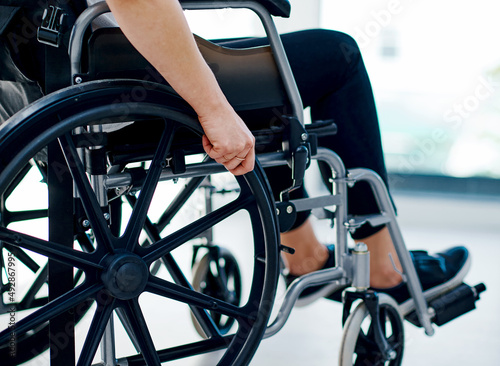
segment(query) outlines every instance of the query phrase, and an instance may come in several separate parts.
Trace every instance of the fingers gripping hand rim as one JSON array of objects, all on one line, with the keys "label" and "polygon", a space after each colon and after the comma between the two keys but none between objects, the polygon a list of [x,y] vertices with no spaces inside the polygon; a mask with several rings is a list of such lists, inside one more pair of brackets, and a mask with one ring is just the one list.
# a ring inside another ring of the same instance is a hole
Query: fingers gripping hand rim
[{"label": "fingers gripping hand rim", "polygon": [[235,155],[231,156],[229,153],[225,155],[217,151],[205,134],[202,139],[202,143],[205,151],[209,156],[217,162],[225,166],[226,169],[235,175],[241,175],[249,172],[254,169],[255,161],[255,154],[253,145],[239,152]]}]

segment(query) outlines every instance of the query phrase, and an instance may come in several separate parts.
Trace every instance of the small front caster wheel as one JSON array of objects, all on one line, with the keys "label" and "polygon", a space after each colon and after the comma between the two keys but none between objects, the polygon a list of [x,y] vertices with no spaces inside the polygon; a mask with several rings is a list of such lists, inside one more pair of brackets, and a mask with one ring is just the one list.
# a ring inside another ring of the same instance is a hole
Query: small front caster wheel
[{"label": "small front caster wheel", "polygon": [[384,366],[397,366],[401,365],[403,355],[404,343],[404,336],[403,319],[398,309],[398,304],[390,297],[384,294],[379,294],[379,306],[380,322],[383,335],[391,348],[391,350],[388,355],[383,355],[380,351],[375,339],[372,320],[368,310],[364,302],[361,302],[349,316],[345,324],[341,344],[339,366],[359,366],[363,365]]},{"label": "small front caster wheel", "polygon": [[[193,280],[192,284],[194,289],[202,293],[221,300],[236,306],[240,305],[241,295],[241,273],[237,262],[234,256],[226,249],[221,247],[211,248],[211,250],[193,267]],[[234,323],[234,318],[228,317],[215,311],[211,310],[210,314],[221,334],[227,334]],[[206,337],[196,318],[193,315],[192,320],[197,331],[202,337]]]}]

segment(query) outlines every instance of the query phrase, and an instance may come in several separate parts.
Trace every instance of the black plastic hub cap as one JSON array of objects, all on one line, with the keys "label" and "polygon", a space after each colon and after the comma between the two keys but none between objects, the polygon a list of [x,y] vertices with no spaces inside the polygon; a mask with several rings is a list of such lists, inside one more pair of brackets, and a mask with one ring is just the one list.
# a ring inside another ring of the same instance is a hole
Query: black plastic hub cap
[{"label": "black plastic hub cap", "polygon": [[108,258],[106,268],[101,277],[106,289],[115,297],[119,299],[126,300],[134,298],[141,294],[146,286],[149,275],[149,271],[145,262],[138,256],[131,254],[116,254]]}]

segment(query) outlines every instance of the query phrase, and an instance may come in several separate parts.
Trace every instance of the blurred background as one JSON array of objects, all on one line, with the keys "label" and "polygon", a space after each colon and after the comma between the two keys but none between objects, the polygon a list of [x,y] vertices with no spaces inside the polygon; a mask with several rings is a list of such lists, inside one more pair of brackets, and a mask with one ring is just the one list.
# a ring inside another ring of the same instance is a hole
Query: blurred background
[{"label": "blurred background", "polygon": [[[390,174],[392,190],[407,247],[437,251],[457,243],[467,245],[473,257],[473,265],[467,280],[472,284],[484,281],[489,289],[477,304],[478,309],[436,330],[436,336],[426,337],[422,330],[407,324],[405,365],[500,365],[500,317],[498,304],[500,300],[500,94],[500,51],[498,47],[500,2],[493,0],[466,1],[462,0],[421,1],[401,0],[292,0],[292,18],[276,20],[280,32],[319,27],[342,31],[352,36],[358,43],[371,79],[379,115],[387,166]],[[304,308],[295,309],[289,321],[280,333],[262,343],[253,363],[257,365],[336,365],[341,332],[341,306],[324,299]],[[258,19],[249,13],[225,9],[216,11],[210,15],[189,12],[188,17],[195,33],[208,37],[263,35]]]},{"label": "blurred background", "polygon": [[[372,82],[379,114],[387,165],[390,172],[401,177],[414,176],[431,176],[448,178],[447,183],[460,184],[460,180],[450,178],[471,178],[468,190],[472,181],[493,193],[499,193],[499,181],[488,181],[500,177],[500,126],[498,122],[500,75],[500,53],[496,47],[500,26],[497,18],[500,4],[493,0],[480,0],[473,2],[461,0],[422,1],[390,0],[292,0],[292,15],[290,19],[277,19],[279,32],[319,27],[342,31],[352,36],[359,45]],[[248,12],[223,9],[212,13],[188,12],[194,32],[212,38],[228,35],[263,35],[259,20]],[[403,185],[400,178],[395,184]]]}]

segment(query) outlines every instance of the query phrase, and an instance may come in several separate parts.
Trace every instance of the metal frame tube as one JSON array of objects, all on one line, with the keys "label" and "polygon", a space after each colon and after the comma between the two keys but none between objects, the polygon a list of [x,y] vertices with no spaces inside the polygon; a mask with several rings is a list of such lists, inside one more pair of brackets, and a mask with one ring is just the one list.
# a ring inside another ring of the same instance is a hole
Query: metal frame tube
[{"label": "metal frame tube", "polygon": [[427,310],[427,304],[423,294],[422,288],[412,260],[409,252],[406,247],[399,227],[396,220],[396,214],[385,184],[379,175],[372,170],[361,168],[349,170],[349,177],[355,181],[365,181],[369,183],[375,196],[378,205],[381,212],[385,213],[391,219],[387,225],[397,253],[403,269],[404,279],[406,282],[411,295],[415,303],[415,309],[419,319],[427,335],[433,335],[434,331],[431,322],[430,316]]},{"label": "metal frame tube", "polygon": [[86,31],[94,19],[101,15],[110,11],[109,7],[105,1],[102,1],[90,6],[80,14],[74,25],[71,33],[68,51],[70,59],[71,73],[71,83],[75,84],[74,75],[81,73],[81,63],[83,43],[85,34]]},{"label": "metal frame tube", "polygon": [[[330,293],[341,289],[350,283],[353,275],[352,270],[352,258],[348,254],[347,229],[344,223],[347,222],[347,188],[346,171],[343,163],[339,156],[331,150],[324,148],[318,148],[317,154],[312,158],[316,160],[326,162],[332,171],[333,183],[332,197],[335,197],[336,205],[335,215],[336,245],[336,260],[337,266],[333,268],[318,271],[302,276],[293,282],[287,290],[286,294],[279,311],[275,319],[272,324],[268,326],[264,337],[267,338],[277,333],[285,324],[295,304],[301,305],[306,305],[311,302]],[[309,297],[299,300],[299,296],[304,289],[308,287],[323,284],[328,284],[322,289]],[[286,164],[286,160],[282,159],[282,165]],[[266,167],[265,159],[261,164]],[[310,199],[314,201],[315,197]],[[276,163],[273,159],[272,163]]]},{"label": "metal frame tube", "polygon": [[[291,284],[287,290],[286,294],[281,307],[273,323],[268,326],[264,335],[264,338],[268,338],[279,332],[283,327],[288,319],[295,304],[301,293],[305,288],[316,285],[320,285],[337,280],[339,281],[345,278],[345,271],[341,268],[337,267],[318,271],[302,276]],[[326,289],[328,293],[332,292],[343,287],[345,285],[334,283]],[[323,295],[318,294],[318,298]]]},{"label": "metal frame tube", "polygon": [[109,320],[102,337],[101,344],[101,354],[102,360],[105,366],[115,366],[116,363],[115,344],[114,325],[113,314]]},{"label": "metal frame tube", "polygon": [[340,204],[336,208],[335,214],[336,240],[337,240],[335,258],[338,265],[345,269],[350,277],[352,276],[351,272],[352,264],[351,259],[347,254],[348,250],[347,235],[348,233],[345,224],[347,221],[348,216],[347,207],[347,189],[346,170],[343,162],[337,154],[326,148],[317,148],[317,154],[313,157],[315,160],[326,162],[332,171],[332,178],[333,190],[332,194],[338,196],[340,200]]}]

